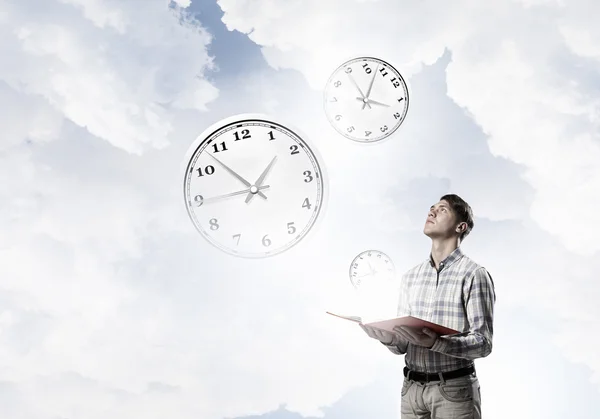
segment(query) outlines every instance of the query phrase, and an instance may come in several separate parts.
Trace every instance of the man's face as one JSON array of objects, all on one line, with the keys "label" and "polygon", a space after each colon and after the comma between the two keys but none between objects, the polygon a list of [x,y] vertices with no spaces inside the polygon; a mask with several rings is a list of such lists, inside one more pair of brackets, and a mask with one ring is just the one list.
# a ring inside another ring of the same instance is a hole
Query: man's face
[{"label": "man's face", "polygon": [[457,224],[456,216],[452,211],[448,201],[442,200],[430,207],[427,217],[423,232],[429,237],[442,237],[440,238],[450,237],[454,234]]}]

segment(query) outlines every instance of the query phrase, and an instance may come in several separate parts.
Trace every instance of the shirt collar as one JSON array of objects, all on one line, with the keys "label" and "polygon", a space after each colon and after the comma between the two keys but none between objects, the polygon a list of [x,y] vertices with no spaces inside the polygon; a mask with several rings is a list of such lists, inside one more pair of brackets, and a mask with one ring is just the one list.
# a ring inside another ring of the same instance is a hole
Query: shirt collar
[{"label": "shirt collar", "polygon": [[[449,254],[445,259],[441,261],[439,265],[441,271],[444,267],[448,267],[453,263],[459,259],[464,255],[461,250],[458,246],[454,251]],[[431,267],[435,267],[435,264],[432,257],[431,253],[430,253],[428,261]]]}]

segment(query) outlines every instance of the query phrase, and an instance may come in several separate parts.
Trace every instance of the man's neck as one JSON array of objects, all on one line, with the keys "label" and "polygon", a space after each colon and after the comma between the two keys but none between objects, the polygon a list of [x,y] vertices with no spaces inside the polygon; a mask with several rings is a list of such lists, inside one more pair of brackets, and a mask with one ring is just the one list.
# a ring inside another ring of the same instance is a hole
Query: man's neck
[{"label": "man's neck", "polygon": [[447,257],[456,249],[459,247],[459,242],[457,238],[451,238],[453,239],[439,240],[432,240],[431,255],[435,265],[436,270],[439,269],[439,263]]}]

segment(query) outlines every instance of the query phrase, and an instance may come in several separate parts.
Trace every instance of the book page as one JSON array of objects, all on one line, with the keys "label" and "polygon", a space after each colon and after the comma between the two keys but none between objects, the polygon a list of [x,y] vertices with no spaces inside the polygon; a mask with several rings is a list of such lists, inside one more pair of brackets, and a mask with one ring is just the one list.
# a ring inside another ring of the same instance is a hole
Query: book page
[{"label": "book page", "polygon": [[367,283],[358,290],[358,298],[359,314],[365,323],[397,317],[399,297],[398,285],[391,281],[385,283]]},{"label": "book page", "polygon": [[358,289],[354,289],[349,287],[340,293],[340,297],[327,308],[328,313],[341,317],[359,318],[365,323],[393,318],[397,317],[399,296],[398,285],[389,280],[389,283],[365,283]]}]

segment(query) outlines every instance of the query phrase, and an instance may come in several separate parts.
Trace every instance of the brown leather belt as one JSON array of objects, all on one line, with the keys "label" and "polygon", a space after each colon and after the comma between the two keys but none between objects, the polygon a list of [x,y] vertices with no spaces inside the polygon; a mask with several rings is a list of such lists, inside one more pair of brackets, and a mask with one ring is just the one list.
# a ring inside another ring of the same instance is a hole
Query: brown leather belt
[{"label": "brown leather belt", "polygon": [[[410,380],[418,381],[424,383],[424,382],[439,381],[440,379],[440,373],[427,373],[419,372],[410,370],[406,367],[404,367],[404,376]],[[473,373],[475,370],[473,365],[462,368],[457,370],[446,372],[441,373],[444,380],[462,377]]]}]

